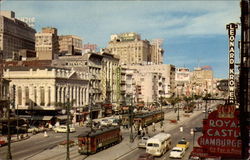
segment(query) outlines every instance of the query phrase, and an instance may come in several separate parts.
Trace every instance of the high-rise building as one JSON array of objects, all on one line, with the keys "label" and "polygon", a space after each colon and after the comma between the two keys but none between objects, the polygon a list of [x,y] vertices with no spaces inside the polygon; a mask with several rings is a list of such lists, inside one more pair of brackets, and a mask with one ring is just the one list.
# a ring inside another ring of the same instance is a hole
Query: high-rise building
[{"label": "high-rise building", "polygon": [[36,39],[36,43],[35,48],[37,56],[39,60],[50,60],[55,59],[58,55],[59,49],[59,45],[57,33],[57,29],[55,28],[49,27],[45,27],[47,28],[42,28],[42,32],[36,33],[35,35]]},{"label": "high-rise building", "polygon": [[107,48],[111,51],[112,54],[117,55],[120,57],[120,64],[141,64],[146,63],[149,61],[150,57],[150,42],[147,40],[141,40],[140,35],[139,35],[135,33],[123,33],[123,34],[116,35],[118,34],[112,35],[111,36],[111,40],[109,43]]},{"label": "high-rise building", "polygon": [[59,37],[59,51],[60,55],[81,55],[82,53],[82,39],[80,37],[72,35],[62,35],[60,36]]},{"label": "high-rise building", "polygon": [[162,47],[163,40],[161,39],[155,39],[151,41],[151,48],[150,61],[155,64],[163,64],[163,57],[164,51]]},{"label": "high-rise building", "polygon": [[141,40],[141,36],[139,34],[133,32],[118,34],[111,35],[111,39],[107,47],[111,52],[111,53],[119,56],[120,58],[120,64],[127,64],[125,65],[134,64],[146,64],[150,62],[154,64],[162,64],[163,62],[163,55],[164,51],[161,47],[162,43],[163,40],[159,39],[152,40],[152,44],[147,40]]},{"label": "high-rise building", "polygon": [[0,50],[3,54],[3,59],[11,59],[15,57],[20,49],[25,49],[34,50],[35,48],[35,35],[36,31],[32,28],[27,25],[26,23],[19,20],[15,18],[15,12],[11,11],[1,11],[0,14]]}]

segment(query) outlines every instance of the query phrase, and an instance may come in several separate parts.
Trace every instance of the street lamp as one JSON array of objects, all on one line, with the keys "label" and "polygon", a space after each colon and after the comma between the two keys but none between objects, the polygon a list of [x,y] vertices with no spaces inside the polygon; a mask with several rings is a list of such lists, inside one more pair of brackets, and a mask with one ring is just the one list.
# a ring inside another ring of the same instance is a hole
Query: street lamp
[{"label": "street lamp", "polygon": [[179,102],[177,105],[177,121],[181,120],[180,119],[179,110]]}]

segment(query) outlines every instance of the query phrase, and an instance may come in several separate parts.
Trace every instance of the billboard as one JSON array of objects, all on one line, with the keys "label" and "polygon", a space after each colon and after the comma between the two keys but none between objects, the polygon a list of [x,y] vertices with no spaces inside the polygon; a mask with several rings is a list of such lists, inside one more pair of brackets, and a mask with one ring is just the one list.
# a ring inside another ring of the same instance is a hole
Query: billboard
[{"label": "billboard", "polygon": [[202,136],[198,138],[198,143],[201,147],[205,148],[210,155],[220,156],[223,158],[238,158],[241,156],[241,152],[242,142],[240,138],[239,111],[238,109],[237,111],[234,105],[220,105],[217,110],[216,110],[209,114],[208,119],[204,119],[203,122],[203,136]]}]

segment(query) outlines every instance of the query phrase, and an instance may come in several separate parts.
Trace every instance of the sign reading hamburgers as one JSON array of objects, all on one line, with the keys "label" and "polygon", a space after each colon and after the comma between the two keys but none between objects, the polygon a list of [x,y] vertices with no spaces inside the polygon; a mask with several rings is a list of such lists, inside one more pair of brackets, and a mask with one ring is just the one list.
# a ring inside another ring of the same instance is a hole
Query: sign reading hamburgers
[{"label": "sign reading hamburgers", "polygon": [[199,137],[198,142],[198,143],[201,147],[206,148],[209,154],[214,155],[218,155],[222,157],[224,157],[237,158],[241,156],[241,152],[242,142],[240,138],[240,129],[238,115],[239,117],[239,111],[235,109],[235,106],[231,105],[220,105],[217,110],[209,114],[208,119],[203,120],[203,136]]}]

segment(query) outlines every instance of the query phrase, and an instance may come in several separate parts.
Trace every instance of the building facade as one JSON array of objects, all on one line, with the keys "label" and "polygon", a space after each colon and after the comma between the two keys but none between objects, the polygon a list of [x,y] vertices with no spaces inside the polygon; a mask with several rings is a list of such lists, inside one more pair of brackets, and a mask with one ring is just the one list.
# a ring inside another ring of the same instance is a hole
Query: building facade
[{"label": "building facade", "polygon": [[81,38],[77,36],[71,35],[63,35],[59,36],[59,54],[62,55],[82,55],[82,43],[83,43]]},{"label": "building facade", "polygon": [[59,51],[59,43],[58,39],[57,30],[56,28],[48,27],[44,27],[46,28],[42,28],[42,31],[38,33],[35,34],[36,41],[35,46],[36,53],[39,60],[51,60],[55,59],[58,55]]},{"label": "building facade", "polygon": [[13,59],[18,53],[20,49],[25,49],[34,50],[35,48],[35,35],[36,31],[25,23],[15,18],[15,13],[12,11],[1,11],[0,14],[0,50],[3,54],[3,59]]},{"label": "building facade", "polygon": [[117,55],[120,57],[120,64],[128,64],[126,65],[135,64],[139,64],[146,63],[149,61],[150,57],[150,42],[147,40],[141,40],[140,35],[139,35],[135,33],[122,33],[124,34],[115,35],[111,35],[111,40],[108,45],[107,47],[110,51],[112,54]]},{"label": "building facade", "polygon": [[161,77],[163,83],[161,85],[163,89],[159,94],[159,96],[166,97],[170,97],[175,91],[175,67],[174,65],[166,64],[158,64],[160,65],[152,64],[148,64],[146,65],[133,65],[127,66],[127,68],[134,69],[138,70],[140,73],[149,73],[147,72],[153,73],[157,73],[161,74],[162,79]]},{"label": "building facade", "polygon": [[81,120],[81,115],[77,116],[82,109],[86,102],[89,97],[88,92],[88,76],[84,73],[74,71],[69,69],[50,67],[30,67],[14,66],[12,67],[7,67],[4,71],[4,78],[10,80],[10,88],[15,88],[14,94],[15,96],[14,106],[16,110],[18,110],[20,114],[30,113],[32,115],[47,115],[54,116],[58,114],[58,111],[61,111],[66,102],[69,101],[74,111],[74,122]]},{"label": "building facade", "polygon": [[120,58],[120,64],[124,65],[137,64],[146,64],[150,62],[150,63],[157,64],[162,64],[163,62],[163,57],[164,51],[162,48],[162,44],[163,40],[159,39],[155,39],[150,42],[150,41],[146,40],[142,40],[140,35],[136,33],[132,32],[127,33],[117,34],[111,35],[111,39],[107,47],[111,52],[111,53],[119,56]]}]

